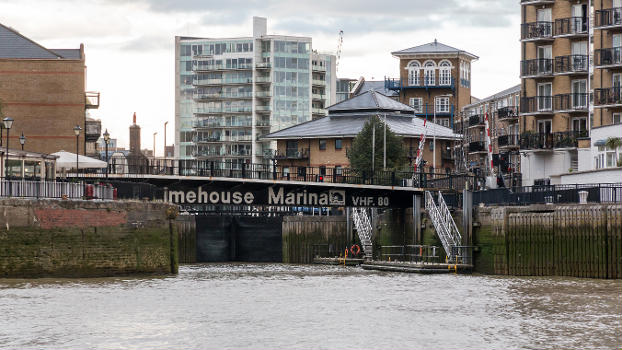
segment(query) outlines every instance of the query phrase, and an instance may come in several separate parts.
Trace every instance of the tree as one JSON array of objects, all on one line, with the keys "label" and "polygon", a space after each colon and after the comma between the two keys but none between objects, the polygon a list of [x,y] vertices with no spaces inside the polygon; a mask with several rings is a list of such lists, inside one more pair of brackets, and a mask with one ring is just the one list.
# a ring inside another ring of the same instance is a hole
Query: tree
[{"label": "tree", "polygon": [[[373,115],[365,124],[360,132],[354,139],[350,151],[347,155],[352,168],[358,171],[372,171],[372,130],[375,129],[374,166],[375,170],[383,170],[384,144],[384,123],[377,115]],[[405,153],[403,147],[402,138],[398,136],[387,126],[386,131],[386,162],[387,170],[395,170],[406,165]]]},{"label": "tree", "polygon": [[622,147],[622,138],[620,137],[608,137],[605,144],[607,148],[614,151],[615,153],[615,157],[617,164],[615,165],[619,166],[622,166],[622,162],[618,155],[618,148]]}]

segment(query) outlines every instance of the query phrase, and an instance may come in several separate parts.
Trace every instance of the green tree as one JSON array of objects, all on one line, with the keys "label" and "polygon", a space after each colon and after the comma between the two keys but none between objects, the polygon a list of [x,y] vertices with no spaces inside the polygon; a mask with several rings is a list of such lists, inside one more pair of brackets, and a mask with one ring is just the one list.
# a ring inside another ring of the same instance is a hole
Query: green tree
[{"label": "green tree", "polygon": [[[350,166],[357,171],[368,171],[372,170],[372,130],[375,129],[374,170],[383,170],[384,144],[384,123],[377,115],[373,115],[365,124],[360,132],[354,139],[350,150],[347,155],[350,162]],[[397,170],[406,165],[405,153],[403,147],[402,138],[398,136],[387,126],[386,131],[386,158],[387,170]]]},{"label": "green tree", "polygon": [[622,147],[622,138],[620,137],[608,137],[605,144],[607,148],[614,151],[616,160],[617,166],[622,166],[622,158],[618,154],[618,148]]}]

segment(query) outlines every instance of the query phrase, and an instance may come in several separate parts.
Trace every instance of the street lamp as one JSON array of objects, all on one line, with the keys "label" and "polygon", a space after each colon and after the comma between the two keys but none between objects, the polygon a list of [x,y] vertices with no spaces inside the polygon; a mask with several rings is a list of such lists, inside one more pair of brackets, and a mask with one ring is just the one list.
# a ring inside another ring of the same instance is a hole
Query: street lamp
[{"label": "street lamp", "polygon": [[9,117],[5,117],[3,120],[3,124],[5,129],[7,129],[6,149],[5,166],[5,178],[8,177],[8,169],[9,149],[9,132],[12,126],[14,120],[13,119]]},{"label": "street lamp", "polygon": [[74,132],[76,136],[76,179],[79,175],[79,136],[82,129],[79,125],[76,125],[73,129]]},{"label": "street lamp", "polygon": [[24,136],[23,131],[21,135],[19,138],[19,143],[20,141],[22,151],[24,150],[24,146],[26,141],[26,137]]},{"label": "street lamp", "polygon": [[109,170],[108,161],[108,148],[110,137],[110,135],[106,129],[103,135],[105,143],[105,157],[107,166],[106,167],[106,178],[108,178]]},{"label": "street lamp", "polygon": [[436,171],[436,160],[437,156],[436,139],[436,112],[437,106],[436,99],[441,98],[450,98],[454,95],[448,94],[444,94],[446,95],[440,95],[435,97],[434,104],[433,125],[434,123],[433,136],[433,175]]}]

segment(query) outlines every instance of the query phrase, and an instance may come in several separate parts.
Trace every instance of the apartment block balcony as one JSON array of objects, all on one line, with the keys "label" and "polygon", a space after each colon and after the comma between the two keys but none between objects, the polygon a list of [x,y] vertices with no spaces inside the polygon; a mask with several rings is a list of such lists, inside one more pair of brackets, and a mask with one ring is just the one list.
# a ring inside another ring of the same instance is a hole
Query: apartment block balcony
[{"label": "apartment block balcony", "polygon": [[85,108],[88,109],[97,109],[99,108],[100,100],[100,93],[98,92],[85,92]]},{"label": "apartment block balcony", "polygon": [[507,107],[498,108],[497,111],[497,119],[501,121],[502,120],[510,120],[518,118],[517,107],[515,106],[505,106]]},{"label": "apartment block balcony", "polygon": [[557,112],[564,112],[568,113],[575,112],[588,112],[588,93],[570,93],[568,94],[561,94],[555,95],[553,99],[554,103],[554,110]]},{"label": "apartment block balcony", "polygon": [[198,100],[214,100],[237,99],[252,99],[252,92],[236,93],[202,93],[195,91],[193,93],[193,99]]},{"label": "apartment block balcony", "polygon": [[312,99],[316,101],[324,101],[325,99],[325,95],[321,94],[319,94],[313,93],[312,95]]},{"label": "apartment block balcony", "polygon": [[536,115],[553,114],[553,96],[535,96],[533,97],[522,97],[520,105],[520,115]]},{"label": "apartment block balcony", "polygon": [[259,62],[255,64],[256,69],[261,70],[267,70],[271,69],[271,63],[269,62]]},{"label": "apartment block balcony", "polygon": [[312,71],[317,72],[326,72],[326,66],[312,65]]},{"label": "apartment block balcony", "polygon": [[256,119],[255,124],[256,127],[270,127],[270,121],[266,119]]},{"label": "apartment block balcony", "polygon": [[323,108],[312,107],[312,114],[318,115],[322,115],[322,116],[326,114],[325,111],[325,109]]},{"label": "apartment block balcony", "polygon": [[272,109],[270,105],[256,105],[255,107],[255,111],[258,113],[270,113]]},{"label": "apartment block balcony", "polygon": [[617,47],[613,48],[598,49],[594,51],[594,64],[596,68],[617,68],[622,67],[622,47]]},{"label": "apartment block balcony", "polygon": [[229,121],[230,122],[220,121],[212,121],[199,119],[193,122],[193,128],[198,129],[226,128],[249,128],[253,126],[251,120]]},{"label": "apartment block balcony", "polygon": [[454,78],[448,79],[438,80],[426,79],[407,79],[385,78],[385,89],[393,90],[412,89],[451,89],[453,90],[455,86],[455,82]]},{"label": "apartment block balcony", "polygon": [[582,131],[570,131],[546,133],[542,133],[526,132],[521,134],[520,139],[520,150],[548,150],[566,148],[576,148],[578,145],[578,139],[590,137],[587,130]]},{"label": "apartment block balcony", "polygon": [[557,37],[572,37],[576,38],[581,37],[588,37],[588,27],[587,20],[582,17],[570,17],[568,18],[555,19],[554,36]]},{"label": "apartment block balcony", "polygon": [[251,84],[253,79],[249,78],[238,78],[216,79],[203,79],[193,78],[193,85],[198,86],[203,86],[226,85],[232,85]]},{"label": "apartment block balcony", "polygon": [[594,89],[594,105],[596,108],[615,107],[622,107],[622,87],[613,87],[609,88],[600,88]]},{"label": "apartment block balcony", "polygon": [[538,59],[525,60],[521,61],[521,78],[548,78],[553,77],[553,59],[542,58]]},{"label": "apartment block balcony", "polygon": [[502,135],[498,136],[497,141],[498,147],[506,149],[507,148],[518,148],[519,146],[519,135],[517,134],[511,134],[509,135]]},{"label": "apartment block balcony", "polygon": [[485,125],[485,116],[483,115],[478,115],[473,115],[469,117],[469,121],[468,126],[469,128],[474,127],[484,127]]},{"label": "apartment block balcony", "polygon": [[545,21],[539,21],[535,22],[521,24],[521,41],[553,41],[553,22]]},{"label": "apartment block balcony", "polygon": [[483,153],[487,152],[486,148],[485,141],[470,141],[468,145],[468,152],[471,153]]},{"label": "apartment block balcony", "polygon": [[215,65],[217,64],[202,64],[202,61],[198,61],[195,65],[194,63],[192,68],[194,72],[204,72],[219,71],[242,70],[252,70],[253,68],[252,64],[243,64],[233,65],[227,66],[223,64]]},{"label": "apartment block balcony", "polygon": [[239,150],[233,150],[219,149],[217,150],[210,150],[194,152],[193,155],[194,157],[206,159],[212,158],[229,157],[251,157],[251,151],[243,149]]},{"label": "apartment block balcony", "polygon": [[252,135],[236,136],[232,136],[218,135],[220,136],[198,137],[194,137],[193,142],[198,144],[207,143],[211,143],[232,142],[252,142]]},{"label": "apartment block balcony", "polygon": [[312,85],[315,86],[322,86],[320,87],[326,86],[326,81],[324,80],[316,79],[312,79]]},{"label": "apartment block balcony", "polygon": [[553,0],[521,0],[521,5],[543,5],[554,4],[555,1]]},{"label": "apartment block balcony", "polygon": [[594,14],[594,29],[622,29],[622,8],[611,8],[596,10]]},{"label": "apartment block balcony", "polygon": [[255,83],[260,84],[270,84],[271,82],[271,76],[257,76],[255,79]]},{"label": "apartment block balcony", "polygon": [[255,97],[258,98],[262,99],[271,98],[272,96],[272,95],[271,91],[267,90],[268,91],[255,91]]},{"label": "apartment block balcony", "polygon": [[588,55],[568,55],[566,56],[559,56],[555,57],[554,72],[555,75],[560,75],[587,74],[588,70]]},{"label": "apartment block balcony", "polygon": [[309,148],[293,148],[289,149],[286,149],[285,152],[277,150],[274,154],[274,158],[277,159],[288,159],[292,160],[307,159],[309,158]]},{"label": "apartment block balcony", "polygon": [[198,107],[194,109],[194,114],[221,114],[225,113],[229,114],[246,113],[251,113],[253,109],[249,106],[242,106],[240,107],[213,108],[207,107]]}]

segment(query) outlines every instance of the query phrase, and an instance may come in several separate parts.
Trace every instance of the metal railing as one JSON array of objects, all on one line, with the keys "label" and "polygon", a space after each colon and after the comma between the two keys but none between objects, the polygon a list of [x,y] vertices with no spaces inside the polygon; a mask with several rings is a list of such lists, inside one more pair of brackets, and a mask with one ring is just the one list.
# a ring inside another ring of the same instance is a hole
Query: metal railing
[{"label": "metal railing", "polygon": [[497,109],[497,118],[500,120],[516,118],[518,117],[517,112],[517,108],[514,106],[506,106],[508,107],[504,107]]},{"label": "metal railing", "polygon": [[588,93],[570,93],[568,94],[559,94],[554,96],[554,111],[587,111],[588,105]]},{"label": "metal railing", "polygon": [[534,22],[521,24],[521,39],[524,40],[548,39],[552,39],[553,29],[553,22],[547,21],[538,21]]},{"label": "metal railing", "polygon": [[478,205],[482,203],[485,205],[524,205],[554,203],[580,203],[579,191],[587,191],[587,203],[622,203],[622,183],[613,183],[611,184],[585,184],[563,185],[552,185],[530,186],[502,188],[473,192],[473,205]]},{"label": "metal railing", "polygon": [[537,77],[542,76],[549,76],[553,74],[553,59],[545,58],[526,60],[521,61],[521,76],[524,77],[533,76]]},{"label": "metal railing", "polygon": [[594,17],[595,23],[594,25],[596,28],[601,27],[618,26],[622,25],[622,8],[608,8],[606,9],[596,10],[594,13]]},{"label": "metal railing", "polygon": [[520,149],[541,149],[564,148],[572,148],[578,146],[578,139],[589,137],[589,132],[586,130],[582,130],[578,131],[570,131],[547,133],[536,133],[528,132],[521,134],[520,141]]},{"label": "metal railing", "polygon": [[519,135],[515,134],[511,134],[509,135],[502,135],[498,136],[497,140],[499,148],[500,147],[505,147],[518,146],[519,144]]},{"label": "metal railing", "polygon": [[447,80],[440,81],[440,79],[432,81],[429,79],[405,79],[389,78],[385,78],[385,88],[388,89],[418,88],[453,88],[455,81],[453,77],[451,79]]},{"label": "metal railing", "polygon": [[610,88],[598,88],[594,89],[594,105],[615,105],[622,104],[622,87],[612,87]]},{"label": "metal railing", "polygon": [[594,61],[595,66],[599,66],[622,65],[622,47],[616,47],[612,48],[606,48],[598,49],[594,51]]},{"label": "metal railing", "polygon": [[437,206],[430,191],[425,191],[425,207],[429,216],[440,239],[447,256],[449,262],[455,262],[454,247],[461,245],[461,236],[457,228],[449,210],[444,201],[441,193],[438,194],[439,205]]},{"label": "metal railing", "polygon": [[373,249],[372,242],[372,225],[369,217],[366,208],[352,208],[352,215],[354,226],[355,227],[363,249],[365,257],[368,260],[372,258],[372,253]]},{"label": "metal railing", "polygon": [[468,148],[468,152],[470,153],[479,152],[485,152],[486,150],[485,142],[483,141],[471,141],[473,142],[469,142]]},{"label": "metal railing", "polygon": [[114,187],[104,184],[86,184],[82,182],[39,181],[33,181],[18,179],[0,179],[0,197],[37,198],[37,199],[46,198],[81,199],[99,199],[112,200],[114,197]]},{"label": "metal railing", "polygon": [[567,18],[555,19],[555,27],[554,32],[555,36],[573,35],[586,34],[587,36],[588,31],[588,27],[587,20],[582,17],[571,17]]},{"label": "metal railing", "polygon": [[587,73],[588,67],[588,55],[568,55],[566,56],[559,56],[555,57],[554,73]]},{"label": "metal railing", "polygon": [[480,126],[484,126],[484,115],[482,115],[476,114],[478,115],[473,115],[469,117],[469,127]]},{"label": "metal railing", "polygon": [[520,112],[523,113],[552,113],[553,109],[553,96],[535,96],[531,97],[521,97]]},{"label": "metal railing", "polygon": [[430,245],[387,245],[379,247],[379,254],[378,258],[385,261],[389,260],[393,261],[408,262],[422,262],[424,263],[429,262],[436,263],[440,261],[438,253],[439,247]]}]

